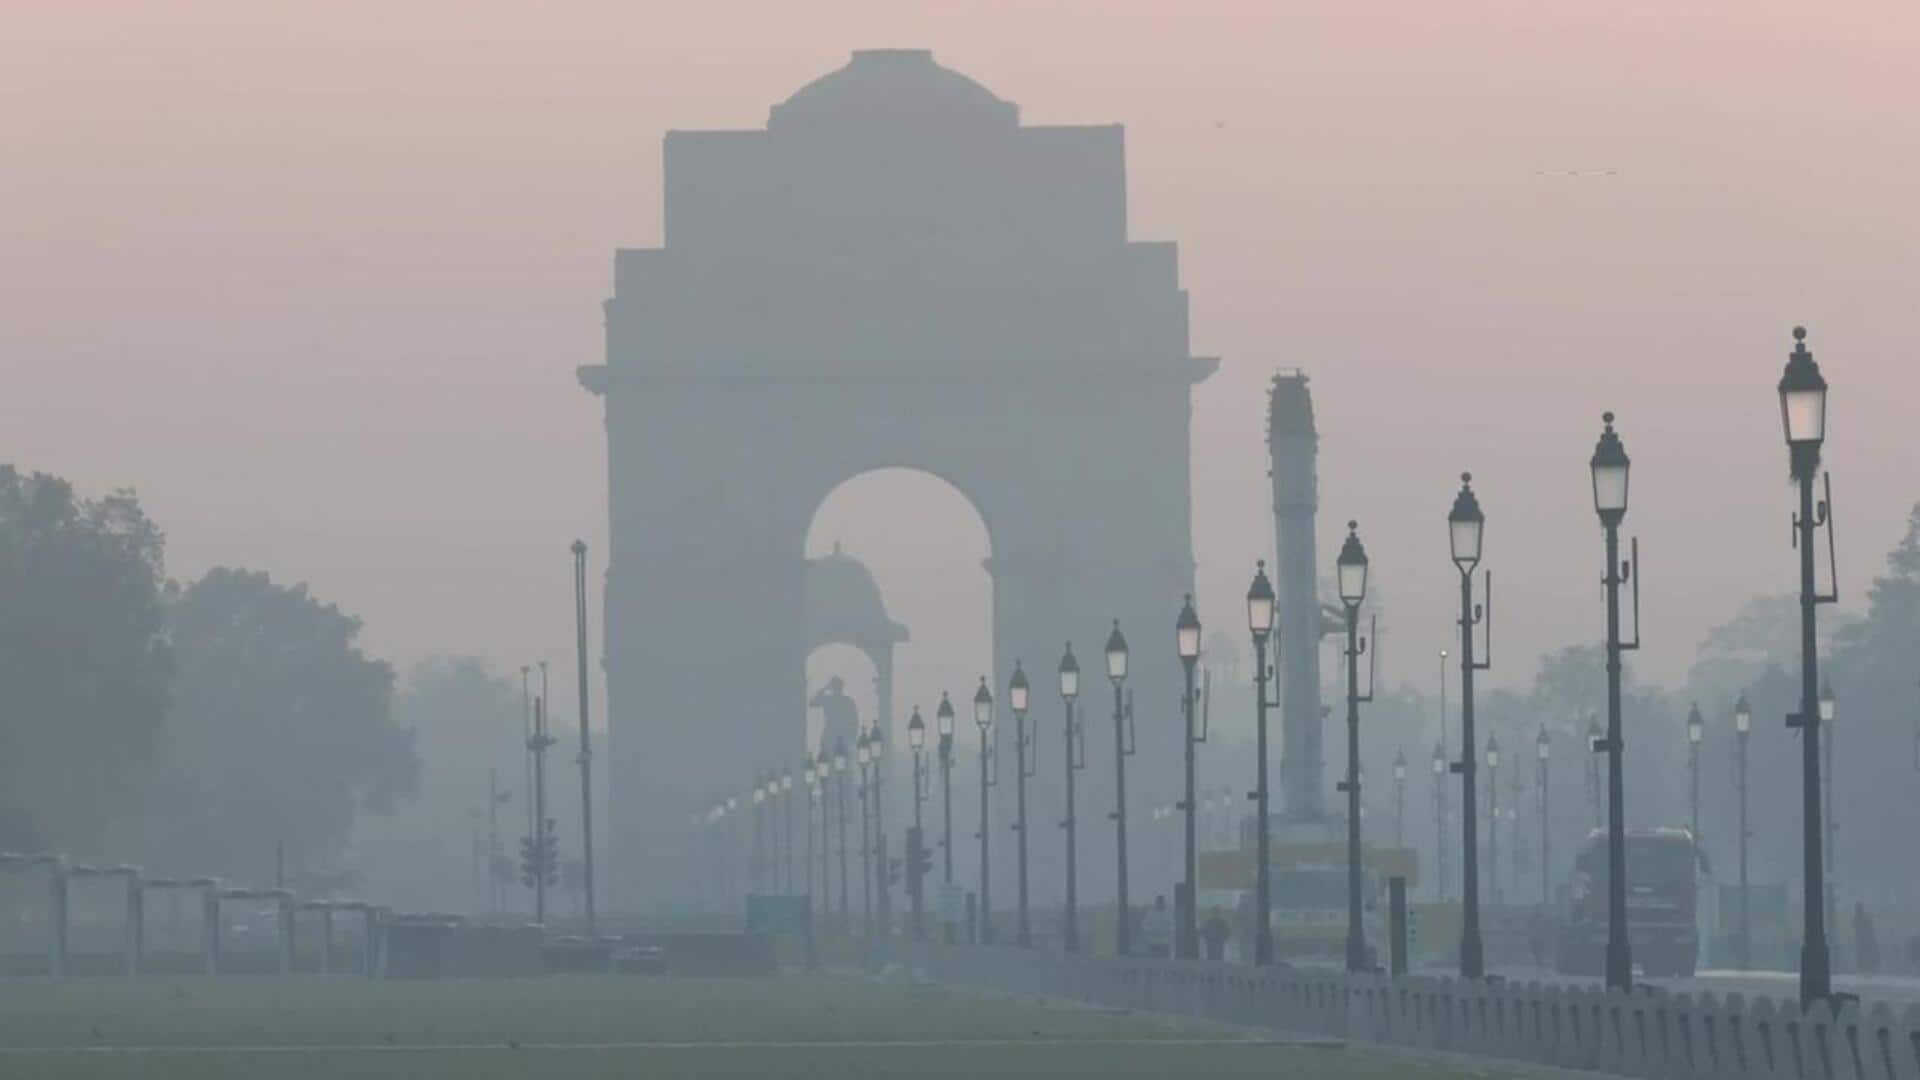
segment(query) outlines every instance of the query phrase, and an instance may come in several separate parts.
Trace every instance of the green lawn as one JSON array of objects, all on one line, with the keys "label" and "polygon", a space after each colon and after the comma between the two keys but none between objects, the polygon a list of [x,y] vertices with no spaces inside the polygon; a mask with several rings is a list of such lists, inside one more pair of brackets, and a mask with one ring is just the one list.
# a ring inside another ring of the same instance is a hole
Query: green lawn
[{"label": "green lawn", "polygon": [[152,981],[12,979],[0,983],[0,1078],[100,1078],[424,1078],[747,1077],[1198,1076],[1216,1077],[1411,1078],[1422,1080],[1513,1073],[1434,1066],[1340,1048],[1261,1044],[1224,1029],[939,989],[833,977],[790,977],[760,981],[575,977],[525,980],[421,983],[299,978]]}]

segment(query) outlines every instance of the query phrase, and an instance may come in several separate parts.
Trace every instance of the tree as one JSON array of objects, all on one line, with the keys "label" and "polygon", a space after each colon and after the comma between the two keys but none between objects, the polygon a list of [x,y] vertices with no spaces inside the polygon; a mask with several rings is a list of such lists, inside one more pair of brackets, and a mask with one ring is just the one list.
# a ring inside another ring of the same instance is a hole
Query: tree
[{"label": "tree", "polygon": [[276,586],[266,574],[218,567],[179,594],[167,612],[179,672],[156,819],[164,824],[153,840],[154,851],[178,869],[261,882],[270,874],[276,845],[283,844],[289,870],[319,869],[336,857],[359,812],[387,813],[414,791],[418,767],[411,733],[394,723],[389,710],[393,678],[388,664],[365,657],[356,644],[360,621],[312,598],[304,585]]},{"label": "tree", "polygon": [[144,771],[164,721],[171,664],[163,633],[161,589],[163,538],[129,491],[81,500],[63,479],[0,466],[0,650],[0,685],[7,705],[0,723],[0,847],[15,849],[55,848],[86,856],[110,855],[121,842],[119,831],[138,816]]},{"label": "tree", "polygon": [[[525,749],[522,695],[518,677],[496,675],[481,659],[464,657],[432,657],[410,668],[393,703],[396,721],[412,733],[421,764],[416,798],[400,812],[354,834],[349,857],[368,877],[381,881],[383,894],[416,909],[467,910],[478,904],[472,864],[473,831],[479,829],[484,863],[494,863],[495,880],[517,883],[517,867],[512,857],[518,838],[527,831],[523,785]],[[487,826],[497,818],[501,849],[488,851]],[[489,815],[490,772],[504,800]]]},{"label": "tree", "polygon": [[1863,897],[1873,907],[1877,898],[1909,892],[1920,883],[1911,860],[1898,855],[1909,846],[1908,828],[1920,762],[1920,639],[1920,504],[1910,511],[1906,533],[1887,556],[1885,570],[1869,587],[1867,617],[1839,628],[1824,673],[1832,680],[1838,709],[1832,740],[1835,813],[1840,831],[1836,856],[1836,876],[1841,897]]}]

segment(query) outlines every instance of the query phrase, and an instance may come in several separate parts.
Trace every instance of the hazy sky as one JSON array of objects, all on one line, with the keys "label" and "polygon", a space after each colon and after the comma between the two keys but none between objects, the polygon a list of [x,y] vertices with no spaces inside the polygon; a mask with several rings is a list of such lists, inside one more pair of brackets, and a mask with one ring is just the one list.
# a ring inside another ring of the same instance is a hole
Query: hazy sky
[{"label": "hazy sky", "polygon": [[[67,475],[89,490],[134,485],[167,532],[176,575],[229,562],[300,580],[366,618],[368,646],[402,662],[433,652],[570,659],[570,539],[604,550],[604,445],[599,405],[574,384],[574,366],[599,361],[614,248],[659,242],[661,135],[670,128],[758,128],[771,105],[862,47],[922,47],[1021,106],[1027,123],[1124,122],[1133,235],[1179,241],[1196,351],[1225,361],[1195,396],[1195,511],[1203,618],[1238,630],[1250,563],[1271,544],[1261,396],[1276,366],[1308,368],[1320,410],[1323,553],[1347,516],[1360,518],[1396,628],[1387,662],[1404,672],[1451,634],[1452,577],[1442,520],[1463,466],[1479,476],[1499,597],[1495,681],[1524,682],[1536,652],[1598,635],[1599,545],[1584,469],[1603,408],[1614,409],[1636,466],[1630,528],[1643,535],[1648,674],[1677,678],[1706,628],[1750,594],[1790,587],[1789,502],[1773,386],[1798,321],[1831,380],[1842,585],[1855,605],[1915,499],[1920,191],[1920,5],[1888,3],[1207,2],[631,2],[583,3],[6,0],[0,7],[0,458]],[[954,646],[940,612],[981,601],[978,581],[923,570],[985,552],[884,548],[892,500],[833,506],[818,527],[872,558],[923,649]],[[951,500],[931,483],[904,497]]]}]

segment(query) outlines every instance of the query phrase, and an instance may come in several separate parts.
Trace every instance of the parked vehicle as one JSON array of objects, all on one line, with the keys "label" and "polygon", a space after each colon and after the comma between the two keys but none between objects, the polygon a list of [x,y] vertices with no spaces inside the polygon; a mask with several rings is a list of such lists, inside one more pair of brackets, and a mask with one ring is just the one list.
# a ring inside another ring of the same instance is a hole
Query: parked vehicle
[{"label": "parked vehicle", "polygon": [[[1704,866],[1691,831],[1683,828],[1629,829],[1625,838],[1628,938],[1634,960],[1648,976],[1691,976],[1695,970],[1700,943],[1698,874]],[[1606,831],[1595,829],[1578,852],[1557,937],[1556,968],[1562,974],[1603,975],[1609,915],[1609,855]]]}]

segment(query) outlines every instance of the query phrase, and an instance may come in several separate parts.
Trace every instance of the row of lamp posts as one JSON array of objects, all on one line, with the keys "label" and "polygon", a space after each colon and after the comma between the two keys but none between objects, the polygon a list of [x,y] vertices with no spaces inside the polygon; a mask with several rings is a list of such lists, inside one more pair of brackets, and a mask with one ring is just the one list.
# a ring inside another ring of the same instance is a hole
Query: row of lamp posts
[{"label": "row of lamp posts", "polygon": [[[1815,499],[1814,482],[1825,434],[1826,384],[1795,327],[1795,346],[1777,390],[1799,504],[1793,519],[1801,573],[1802,701],[1787,723],[1802,732],[1805,918],[1800,973],[1802,1001],[1826,998],[1831,990],[1825,926],[1831,813],[1822,803],[1823,723],[1832,719],[1832,692],[1821,692],[1815,634],[1817,606],[1836,599],[1815,584],[1815,532],[1829,521],[1830,499]],[[1605,731],[1589,725],[1590,750],[1605,757],[1609,911],[1605,969],[1609,987],[1630,987],[1632,967],[1627,925],[1621,679],[1623,654],[1639,647],[1636,541],[1623,561],[1619,532],[1628,508],[1630,461],[1609,412],[1589,464],[1594,506],[1603,531],[1607,706]],[[1434,772],[1460,775],[1463,915],[1459,964],[1463,977],[1483,978],[1476,784],[1474,675],[1491,667],[1490,650],[1490,573],[1482,572],[1477,600],[1474,577],[1482,562],[1486,519],[1468,473],[1448,515],[1450,552],[1459,576],[1460,755],[1448,762],[1444,746],[1436,750]],[[1372,673],[1363,692],[1358,662],[1369,646],[1358,625],[1367,585],[1368,559],[1352,522],[1337,562],[1339,595],[1345,614],[1348,766],[1338,789],[1347,796],[1348,898],[1347,966],[1357,970],[1368,963],[1361,913],[1359,706],[1372,699]],[[1255,964],[1272,961],[1267,713],[1273,708],[1268,648],[1276,633],[1274,592],[1261,561],[1247,594],[1247,615],[1255,651],[1256,728]],[[1207,735],[1196,723],[1194,673],[1200,650],[1200,624],[1189,595],[1176,620],[1176,646],[1185,674],[1184,894],[1175,935],[1177,956],[1197,956],[1195,748]],[[1127,694],[1129,648],[1116,619],[1105,648],[1115,727],[1115,804],[1117,952],[1132,952],[1127,869],[1126,761],[1136,750]],[[1066,949],[1079,950],[1074,774],[1085,766],[1084,732],[1075,711],[1080,671],[1070,643],[1057,667],[1064,719]],[[1016,723],[1017,942],[1029,946],[1025,785],[1037,763],[1028,722],[1030,686],[1017,660],[1007,695]],[[991,943],[989,792],[998,782],[993,692],[983,676],[974,696],[974,717],[980,740],[980,937]],[[942,794],[944,879],[952,885],[952,811],[953,707],[944,693],[936,715]],[[1743,698],[1735,712],[1740,776],[1741,962],[1749,961],[1746,903],[1746,749],[1751,713]],[[811,767],[810,790],[831,773],[841,774],[842,914],[846,914],[844,746]],[[929,787],[922,724],[917,713],[908,730],[914,756],[916,834]],[[1696,709],[1688,721],[1694,831],[1698,834],[1698,754],[1702,725]],[[871,790],[876,812],[879,750],[861,737],[862,805]],[[1543,820],[1548,809],[1545,771],[1550,742],[1543,727],[1536,740]],[[1396,832],[1403,828],[1405,761],[1395,760]],[[1633,585],[1634,623],[1631,640],[1623,635],[1621,590]],[[1547,835],[1542,829],[1542,895],[1546,896]],[[1488,740],[1487,766],[1498,768],[1498,742]],[[1445,830],[1445,799],[1436,794],[1436,816]],[[914,933],[924,932],[916,898]]]}]

